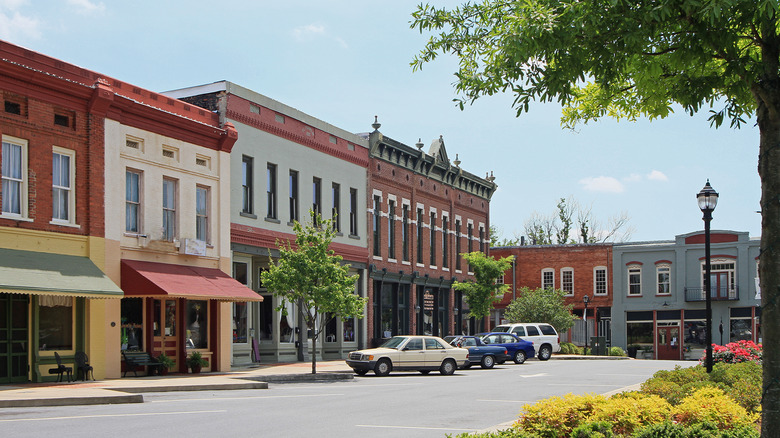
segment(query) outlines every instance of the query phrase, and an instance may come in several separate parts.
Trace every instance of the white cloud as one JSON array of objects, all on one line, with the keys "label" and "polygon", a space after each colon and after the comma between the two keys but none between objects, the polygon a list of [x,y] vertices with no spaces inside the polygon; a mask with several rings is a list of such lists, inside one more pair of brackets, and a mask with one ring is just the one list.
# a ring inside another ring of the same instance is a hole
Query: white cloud
[{"label": "white cloud", "polygon": [[13,11],[19,9],[20,6],[28,2],[26,1],[28,0],[0,0],[0,9],[8,9]]},{"label": "white cloud", "polygon": [[589,177],[581,179],[579,182],[585,190],[589,191],[598,192],[621,193],[625,191],[623,184],[615,178],[603,176],[597,177]]},{"label": "white cloud", "polygon": [[662,172],[657,170],[652,170],[647,176],[648,181],[649,180],[656,181],[668,181],[668,177]]},{"label": "white cloud", "polygon": [[[35,18],[25,16],[17,12],[10,13],[0,9],[0,39],[17,41],[26,37],[36,39],[41,38],[40,21]],[[5,3],[14,3],[7,0]]]},{"label": "white cloud", "polygon": [[89,0],[66,0],[69,4],[78,8],[80,13],[86,13],[101,12],[105,10],[105,5],[102,3],[94,3]]},{"label": "white cloud", "polygon": [[641,181],[641,175],[634,173],[625,178],[624,176],[623,181],[628,182],[637,182]]},{"label": "white cloud", "polygon": [[300,26],[294,29],[293,30],[293,36],[297,39],[302,41],[310,38],[308,37],[325,35],[326,31],[324,26],[320,25],[308,24],[310,25]]}]

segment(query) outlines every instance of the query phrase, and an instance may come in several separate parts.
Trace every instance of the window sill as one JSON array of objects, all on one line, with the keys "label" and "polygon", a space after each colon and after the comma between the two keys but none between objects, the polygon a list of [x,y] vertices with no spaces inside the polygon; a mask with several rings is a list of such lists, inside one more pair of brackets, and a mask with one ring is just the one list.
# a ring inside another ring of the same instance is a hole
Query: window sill
[{"label": "window sill", "polygon": [[288,221],[287,224],[287,226],[293,227],[295,222],[293,221]]},{"label": "window sill", "polygon": [[253,219],[257,219],[257,216],[254,214],[247,212],[241,211],[239,214],[240,216],[249,218]]},{"label": "window sill", "polygon": [[442,267],[442,270],[446,272],[450,272],[450,269],[447,267]]},{"label": "window sill", "polygon": [[373,260],[381,260],[379,261],[383,260],[381,256],[372,256]]},{"label": "window sill", "polygon": [[338,230],[335,234],[335,236],[342,237],[343,237],[343,233],[342,233],[339,231]]},{"label": "window sill", "polygon": [[458,269],[456,269],[455,272],[457,274],[462,274],[462,270]]},{"label": "window sill", "polygon": [[265,216],[264,221],[273,223],[278,224],[282,223],[281,222],[281,221],[275,218],[266,217]]},{"label": "window sill", "polygon": [[404,266],[405,265],[411,266],[411,262],[407,261],[403,261],[401,262]]},{"label": "window sill", "polygon": [[397,259],[393,259],[389,258],[388,257],[387,262],[393,263],[397,263],[398,262]]},{"label": "window sill", "polygon": [[640,294],[638,295],[628,295],[625,297],[630,298],[640,298],[644,296]]},{"label": "window sill", "polygon": [[438,266],[436,265],[429,265],[428,267],[431,269],[438,269]]},{"label": "window sill", "polygon": [[416,263],[416,267],[426,268],[424,267],[426,266],[422,263]]},{"label": "window sill", "polygon": [[0,214],[0,219],[6,219],[13,220],[21,222],[33,222],[34,220],[30,218],[14,215]]},{"label": "window sill", "polygon": [[54,225],[66,227],[80,229],[80,225],[68,222],[62,221],[53,220],[48,223]]},{"label": "window sill", "polygon": [[353,234],[349,234],[348,237],[348,238],[358,240],[360,240],[360,236],[358,235]]}]

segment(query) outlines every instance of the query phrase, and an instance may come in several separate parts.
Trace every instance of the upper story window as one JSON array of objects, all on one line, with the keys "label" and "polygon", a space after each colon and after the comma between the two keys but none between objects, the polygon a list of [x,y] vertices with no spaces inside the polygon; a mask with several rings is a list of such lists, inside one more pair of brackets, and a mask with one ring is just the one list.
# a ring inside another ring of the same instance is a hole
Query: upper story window
[{"label": "upper story window", "polygon": [[141,233],[141,188],[142,176],[141,172],[127,169],[126,174],[126,232],[137,233]]},{"label": "upper story window", "polygon": [[447,216],[443,216],[442,219],[442,267],[447,268],[449,267],[448,247],[449,239],[449,219]]},{"label": "upper story window", "polygon": [[472,223],[468,223],[467,228],[467,243],[468,253],[474,252],[473,251],[473,225]]},{"label": "upper story window", "polygon": [[430,265],[435,267],[436,263],[436,213],[431,211],[430,216]]},{"label": "upper story window", "polygon": [[317,217],[320,217],[322,213],[322,179],[314,176],[312,186],[312,210],[314,215],[313,222],[317,223]]},{"label": "upper story window", "polygon": [[358,193],[356,188],[350,188],[350,217],[349,221],[350,225],[350,229],[349,234],[352,236],[358,236]]},{"label": "upper story window", "polygon": [[74,164],[75,152],[71,150],[55,147],[52,156],[52,199],[53,203],[52,218],[53,222],[63,222],[71,224],[75,223],[75,198],[73,188],[73,184],[75,168]]},{"label": "upper story window", "polygon": [[380,228],[381,200],[380,196],[374,194],[373,201],[373,216],[372,220],[373,226],[373,256],[381,256],[381,232]]},{"label": "upper story window", "polygon": [[656,286],[657,294],[660,295],[671,295],[671,267],[669,263],[656,264],[656,278],[657,282]]},{"label": "upper story window", "polygon": [[162,240],[173,241],[176,236],[177,230],[176,224],[177,222],[176,208],[177,204],[177,182],[172,179],[165,178],[163,181],[163,203],[162,207],[163,231]]},{"label": "upper story window", "polygon": [[550,268],[544,268],[541,273],[542,277],[541,279],[542,289],[551,289],[555,288],[554,273],[554,269]]},{"label": "upper story window", "polygon": [[573,295],[574,291],[573,284],[573,277],[574,273],[572,268],[562,268],[560,272],[561,276],[561,289],[564,291],[566,295]]},{"label": "upper story window", "polygon": [[298,172],[294,170],[290,170],[289,175],[288,189],[289,191],[289,222],[299,221],[298,193]]},{"label": "upper story window", "polygon": [[388,209],[388,259],[396,259],[395,250],[395,200],[389,200]]},{"label": "upper story window", "polygon": [[244,156],[242,158],[242,213],[253,214],[253,158]]},{"label": "upper story window", "polygon": [[628,289],[628,296],[638,296],[642,295],[641,281],[642,271],[642,266],[637,264],[627,265]]},{"label": "upper story window", "polygon": [[485,252],[485,247],[484,249],[485,241],[485,231],[484,227],[480,226],[479,231],[479,251],[483,253]]},{"label": "upper story window", "polygon": [[270,219],[277,219],[277,165],[268,162],[267,167],[267,210],[266,217]]},{"label": "upper story window", "polygon": [[417,230],[417,255],[416,259],[418,264],[424,264],[423,255],[423,222],[424,224],[423,209],[418,207],[417,212],[417,222],[416,226]]},{"label": "upper story window", "polygon": [[605,295],[608,293],[607,284],[607,268],[602,266],[594,267],[594,295]]},{"label": "upper story window", "polygon": [[[736,278],[735,260],[726,258],[713,258],[711,261],[710,286],[710,293],[712,298],[717,299],[736,299]],[[704,260],[702,262],[702,277],[702,290],[704,290],[705,266]]]},{"label": "upper story window", "polygon": [[6,217],[19,218],[26,218],[28,212],[27,208],[28,204],[27,200],[28,196],[27,189],[27,149],[28,145],[27,141],[7,136],[2,136],[2,164],[0,169],[0,173],[2,177],[2,215]]},{"label": "upper story window", "polygon": [[333,230],[337,233],[341,233],[341,228],[340,224],[341,220],[340,207],[340,185],[336,183],[332,183],[331,197],[332,201],[332,213],[331,217]]},{"label": "upper story window", "polygon": [[410,234],[409,230],[410,224],[410,216],[409,218],[410,210],[410,206],[405,203],[402,207],[402,248],[402,261],[409,261],[409,244]]},{"label": "upper story window", "polygon": [[196,239],[202,241],[209,242],[209,220],[210,198],[210,191],[208,187],[198,186],[196,188]]},{"label": "upper story window", "polygon": [[461,221],[458,219],[456,219],[455,224],[455,270],[461,270]]}]

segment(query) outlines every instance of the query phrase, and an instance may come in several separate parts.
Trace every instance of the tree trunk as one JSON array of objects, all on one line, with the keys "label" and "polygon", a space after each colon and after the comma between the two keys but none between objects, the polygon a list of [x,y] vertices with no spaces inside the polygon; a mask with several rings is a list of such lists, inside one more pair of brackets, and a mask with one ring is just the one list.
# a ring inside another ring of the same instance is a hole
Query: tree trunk
[{"label": "tree trunk", "polygon": [[759,273],[762,298],[761,309],[761,331],[764,345],[763,360],[762,437],[774,437],[780,429],[780,307],[780,228],[780,116],[780,82],[775,78],[762,84],[764,99],[758,99],[757,119],[760,132],[760,148],[758,169],[761,180],[761,206],[762,222],[761,251],[759,259]]},{"label": "tree trunk", "polygon": [[317,356],[316,352],[317,348],[317,340],[322,329],[320,326],[320,330],[317,330],[317,324],[316,324],[318,317],[318,313],[316,309],[314,315],[312,322],[313,331],[312,346],[312,374],[316,374],[316,366]]}]

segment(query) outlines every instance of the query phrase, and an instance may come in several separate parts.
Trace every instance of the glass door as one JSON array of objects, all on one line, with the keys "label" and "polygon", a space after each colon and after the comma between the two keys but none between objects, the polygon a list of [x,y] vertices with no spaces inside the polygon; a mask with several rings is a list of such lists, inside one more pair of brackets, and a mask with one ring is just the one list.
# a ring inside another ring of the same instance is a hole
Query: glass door
[{"label": "glass door", "polygon": [[28,382],[28,303],[29,299],[28,295],[6,294],[0,294],[0,383]]},{"label": "glass door", "polygon": [[681,349],[679,347],[679,327],[675,326],[659,326],[657,329],[657,339],[658,355],[657,359],[662,360],[681,360],[680,353]]},{"label": "glass door", "polygon": [[171,299],[167,300],[154,300],[153,305],[153,345],[151,354],[154,356],[164,353],[176,362],[177,366],[176,368],[180,368],[180,362],[178,355],[178,343],[177,304],[176,300]]}]

